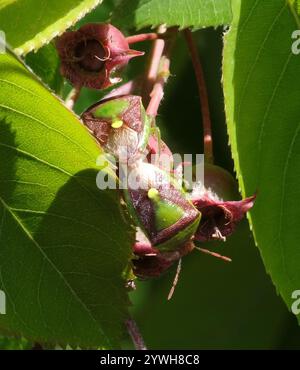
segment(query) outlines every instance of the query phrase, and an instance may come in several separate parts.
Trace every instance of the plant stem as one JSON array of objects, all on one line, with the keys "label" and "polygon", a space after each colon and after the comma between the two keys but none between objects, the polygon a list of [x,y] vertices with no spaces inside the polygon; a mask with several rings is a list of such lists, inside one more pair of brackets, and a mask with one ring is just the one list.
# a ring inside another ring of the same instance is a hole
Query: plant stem
[{"label": "plant stem", "polygon": [[146,346],[139,330],[136,323],[133,319],[129,319],[127,320],[126,320],[125,324],[127,328],[128,332],[131,337],[134,344],[136,350],[147,350]]},{"label": "plant stem", "polygon": [[130,44],[146,41],[151,40],[155,40],[159,38],[160,36],[156,33],[145,33],[143,34],[139,34],[127,37],[126,38],[126,39],[129,45]]},{"label": "plant stem", "polygon": [[65,104],[70,110],[72,110],[74,106],[80,95],[81,89],[81,87],[74,87],[70,92],[66,99]]},{"label": "plant stem", "polygon": [[[157,39],[153,42],[153,45],[149,56],[149,60],[143,87],[143,102],[146,107],[149,102],[150,98],[150,94],[157,77],[158,69],[160,61],[165,45],[165,40],[161,38]],[[157,34],[162,35],[166,32],[166,26],[160,26],[157,30]]]},{"label": "plant stem", "polygon": [[[177,28],[173,28],[168,31],[170,37],[164,42],[164,46],[163,50],[159,53],[153,54],[154,59],[158,58],[160,55],[160,60],[155,60],[152,63],[151,73],[153,73],[150,77],[154,76],[154,66],[158,65],[155,75],[156,76],[152,90],[150,94],[150,100],[146,111],[149,116],[156,117],[160,103],[163,98],[164,94],[164,86],[167,81],[170,74],[170,55],[175,41],[175,37],[177,34]],[[148,74],[148,82],[149,80],[149,72]]]},{"label": "plant stem", "polygon": [[146,111],[149,116],[156,117],[157,115],[158,109],[162,99],[163,99],[164,93],[164,86],[169,76],[169,72],[170,60],[166,56],[162,56],[161,59],[161,64],[159,69],[157,81],[156,81],[150,94],[151,98]]},{"label": "plant stem", "polygon": [[213,144],[210,115],[208,97],[204,74],[201,62],[198,51],[193,38],[192,33],[189,29],[184,30],[184,35],[189,49],[196,78],[198,87],[201,108],[203,120],[204,148],[205,162],[213,164]]}]

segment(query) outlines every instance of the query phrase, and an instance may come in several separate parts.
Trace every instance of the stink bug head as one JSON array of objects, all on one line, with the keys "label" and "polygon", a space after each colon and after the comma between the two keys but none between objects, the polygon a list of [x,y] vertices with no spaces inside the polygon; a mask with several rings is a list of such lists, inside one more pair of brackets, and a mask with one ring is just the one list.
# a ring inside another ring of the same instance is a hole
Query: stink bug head
[{"label": "stink bug head", "polygon": [[[154,165],[142,162],[139,162],[131,172],[128,184],[128,189],[124,190],[125,199],[131,214],[136,223],[142,228],[149,239],[152,245],[160,251],[173,251],[179,249],[186,242],[191,239],[197,228],[200,220],[200,213],[185,196],[184,192],[168,174]],[[138,182],[133,184],[131,179],[138,179]]]},{"label": "stink bug head", "polygon": [[143,279],[148,278],[157,277],[164,273],[167,270],[173,265],[174,261],[163,258],[165,257],[161,254],[159,254],[155,256],[150,256],[142,258],[134,259],[133,262],[133,268],[134,274],[138,277]]},{"label": "stink bug head", "polygon": [[143,279],[147,278],[158,277],[171,267],[175,263],[179,261],[182,257],[190,253],[195,247],[193,242],[189,241],[182,245],[181,245],[179,249],[168,251],[161,251],[151,245],[151,244],[140,230],[138,230],[137,235],[138,241],[134,244],[133,249],[135,256],[133,260],[133,270],[135,275]]},{"label": "stink bug head", "polygon": [[143,152],[147,144],[150,133],[150,121],[146,114],[145,110],[142,104],[141,97],[132,95],[126,95],[107,99],[95,104],[82,114],[82,120],[102,146],[118,160],[124,161],[134,158]]}]

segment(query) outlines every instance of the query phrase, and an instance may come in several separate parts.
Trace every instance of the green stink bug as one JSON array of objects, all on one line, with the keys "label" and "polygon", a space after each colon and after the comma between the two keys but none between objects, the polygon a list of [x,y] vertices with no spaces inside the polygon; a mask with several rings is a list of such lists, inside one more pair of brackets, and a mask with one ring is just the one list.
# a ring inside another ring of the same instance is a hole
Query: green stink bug
[{"label": "green stink bug", "polygon": [[[152,245],[160,251],[172,251],[178,249],[184,244],[191,239],[193,235],[196,231],[200,221],[201,214],[186,197],[184,191],[171,176],[154,165],[140,161],[132,168],[128,181],[127,187],[124,191],[125,200],[130,213],[135,221],[141,228],[149,239]],[[133,179],[138,179],[138,183],[132,183]]]},{"label": "green stink bug", "polygon": [[107,99],[95,104],[82,114],[82,120],[106,151],[113,155],[118,161],[125,162],[129,159],[133,162],[137,160],[139,156],[143,154],[148,142],[151,130],[151,121],[147,116],[144,108],[142,104],[141,97],[132,95],[126,95]]}]

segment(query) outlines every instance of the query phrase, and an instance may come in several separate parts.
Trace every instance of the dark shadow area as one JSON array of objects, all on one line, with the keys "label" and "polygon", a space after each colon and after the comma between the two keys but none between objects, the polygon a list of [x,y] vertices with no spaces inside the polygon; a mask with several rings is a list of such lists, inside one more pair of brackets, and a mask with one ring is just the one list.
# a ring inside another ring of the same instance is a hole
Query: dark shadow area
[{"label": "dark shadow area", "polygon": [[[130,255],[130,247],[128,230],[120,214],[119,201],[117,190],[99,190],[96,186],[97,170],[89,169],[77,173],[60,188],[50,206],[39,221],[39,226],[33,236],[47,257],[64,278],[65,282],[72,288],[79,299],[99,322],[106,333],[110,333],[110,337],[118,337],[121,331],[122,319],[126,312],[125,305],[127,298],[122,275]],[[66,303],[59,293],[61,288],[60,283],[55,287],[55,280],[45,272],[44,277],[41,281],[40,291],[52,289],[53,293],[57,290],[55,304],[49,302],[52,311],[47,311],[48,328],[57,327],[57,320],[61,320],[61,311]],[[78,323],[78,303],[75,298],[74,305],[70,304],[65,318],[71,326],[67,329],[75,335],[81,332],[81,338],[86,337],[89,342],[89,330],[84,321]],[[46,310],[49,297],[45,296],[43,304]]]},{"label": "dark shadow area", "polygon": [[[173,55],[171,66],[171,75],[166,86],[166,95],[160,110],[159,121],[161,128],[163,137],[173,151],[180,153],[203,153],[202,124],[202,118],[197,85],[188,49],[183,38],[179,36]],[[215,160],[216,164],[220,165],[232,172],[233,166],[229,146],[223,144],[228,142],[225,119],[224,108],[224,101],[221,82],[222,74],[221,66],[222,61],[221,57],[222,53],[222,28],[215,29],[209,28],[194,33],[194,38],[198,46],[203,67],[208,91],[213,134]]]},{"label": "dark shadow area", "polygon": [[16,147],[15,134],[7,120],[3,118],[0,118],[0,197],[8,204],[15,189],[17,152],[13,149]]}]

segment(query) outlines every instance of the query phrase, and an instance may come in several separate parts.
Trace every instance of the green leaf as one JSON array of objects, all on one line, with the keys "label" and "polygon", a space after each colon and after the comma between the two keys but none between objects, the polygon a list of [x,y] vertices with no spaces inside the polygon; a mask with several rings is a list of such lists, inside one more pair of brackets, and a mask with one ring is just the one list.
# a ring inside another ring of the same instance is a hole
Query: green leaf
[{"label": "green leaf", "polygon": [[295,9],[300,15],[300,1],[298,0],[287,0],[290,2],[291,6],[295,8]]},{"label": "green leaf", "polygon": [[102,0],[54,0],[50,1],[44,0],[16,0],[14,1],[0,0],[0,22],[1,28],[6,34],[6,40],[15,50],[17,54],[21,55],[37,49],[50,42],[55,37],[63,33],[68,28],[74,24],[86,14],[102,2]]},{"label": "green leaf", "polygon": [[63,85],[63,79],[60,73],[60,63],[58,55],[56,49],[52,43],[46,45],[40,49],[36,52],[32,52],[27,55],[25,60],[27,65],[41,78],[43,82],[47,84],[52,90],[58,94],[61,92]]},{"label": "green leaf", "polygon": [[0,9],[1,9],[10,4],[14,2],[16,0],[0,0]]},{"label": "green leaf", "polygon": [[182,28],[192,27],[197,28],[229,24],[231,20],[231,11],[230,0],[143,0],[123,0],[112,16],[112,22],[122,27],[140,29],[144,27],[150,26],[154,27],[163,24],[170,26],[178,26]]},{"label": "green leaf", "polygon": [[117,348],[123,333],[123,322],[127,314],[128,297],[125,290],[123,275],[131,255],[131,229],[120,214],[119,198],[116,190],[99,190],[96,186],[97,173],[107,173],[111,180],[115,178],[110,168],[96,165],[96,159],[103,160],[100,148],[74,114],[67,109],[33,77],[19,61],[8,53],[0,55],[0,288],[5,292],[7,299],[7,313],[0,316],[0,328],[6,332],[22,335],[37,342],[86,347],[96,347]]},{"label": "green leaf", "polygon": [[299,245],[300,231],[299,225],[300,211],[299,205],[300,199],[299,181],[300,177],[300,125],[299,121],[300,113],[299,98],[300,58],[291,51],[293,31],[299,27],[299,21],[285,0],[273,2],[249,0],[234,0],[232,4],[234,17],[232,26],[225,38],[223,69],[224,88],[228,128],[234,161],[243,195],[250,195],[257,191],[257,201],[251,213],[250,219],[257,244],[260,250],[267,270],[270,274],[277,290],[290,308],[293,301],[291,297],[293,291],[300,288],[300,271],[299,267],[300,253]]}]

